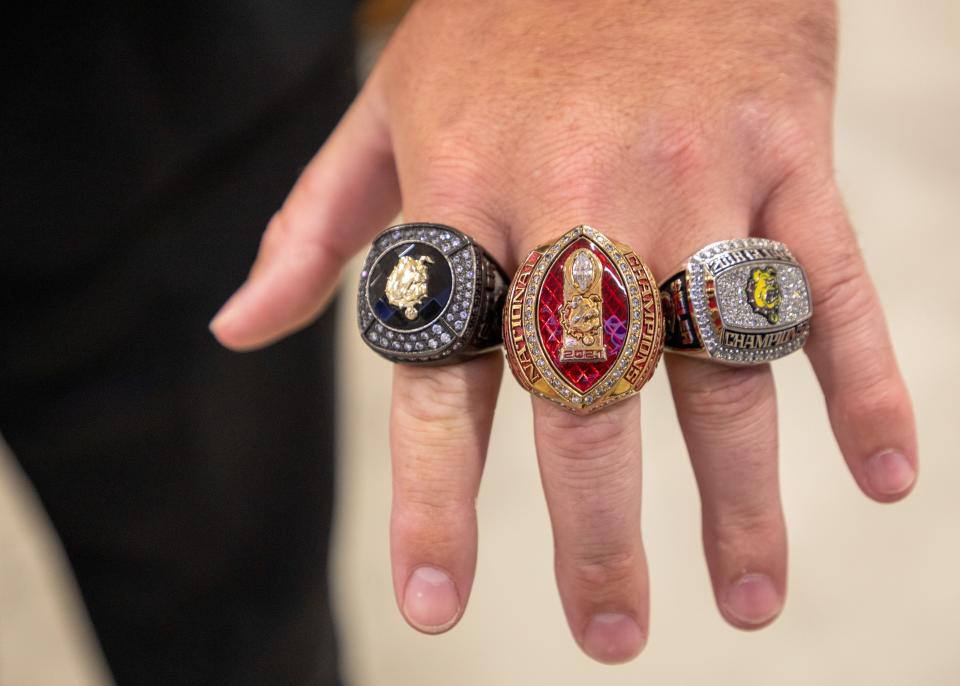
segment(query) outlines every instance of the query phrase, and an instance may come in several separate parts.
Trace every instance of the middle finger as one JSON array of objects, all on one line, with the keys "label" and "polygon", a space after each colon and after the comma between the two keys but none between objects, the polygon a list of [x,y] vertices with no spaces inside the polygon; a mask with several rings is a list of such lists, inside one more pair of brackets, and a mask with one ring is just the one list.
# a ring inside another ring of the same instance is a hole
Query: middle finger
[{"label": "middle finger", "polygon": [[557,581],[567,620],[578,643],[593,659],[613,663],[627,661],[642,651],[647,635],[649,608],[647,565],[641,537],[641,442],[639,398],[633,398],[591,416],[577,416],[545,400],[534,398],[535,435],[541,474],[553,529]]}]

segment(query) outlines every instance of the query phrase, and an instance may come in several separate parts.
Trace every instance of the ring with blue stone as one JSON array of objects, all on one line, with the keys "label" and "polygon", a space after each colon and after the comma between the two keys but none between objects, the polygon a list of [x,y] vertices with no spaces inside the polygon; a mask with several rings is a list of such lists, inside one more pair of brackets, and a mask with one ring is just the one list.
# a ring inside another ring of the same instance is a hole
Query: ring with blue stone
[{"label": "ring with blue stone", "polygon": [[429,223],[411,223],[389,227],[375,239],[362,267],[358,292],[358,325],[363,340],[375,352],[394,362],[425,364],[451,364],[494,349],[502,344],[501,321],[504,299],[509,279],[497,262],[471,237],[449,226]]}]

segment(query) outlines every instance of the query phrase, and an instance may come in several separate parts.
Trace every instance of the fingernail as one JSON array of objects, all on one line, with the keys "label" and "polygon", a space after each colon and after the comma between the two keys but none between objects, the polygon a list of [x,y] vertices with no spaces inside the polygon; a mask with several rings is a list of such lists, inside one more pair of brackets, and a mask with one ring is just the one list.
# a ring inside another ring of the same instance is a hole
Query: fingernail
[{"label": "fingernail", "polygon": [[769,577],[763,574],[745,574],[728,590],[725,601],[726,608],[730,615],[741,622],[751,625],[761,625],[774,618],[781,611],[781,600],[780,595],[773,582]]},{"label": "fingernail", "polygon": [[915,481],[916,474],[911,464],[901,453],[894,451],[888,451],[876,455],[867,460],[865,467],[866,477],[872,489],[877,493],[883,495],[894,495],[899,494],[909,489]]},{"label": "fingernail", "polygon": [[452,625],[459,615],[460,607],[459,597],[454,583],[446,573],[434,567],[422,566],[414,571],[407,582],[404,593],[403,612],[408,621],[423,632],[434,633],[442,631]]},{"label": "fingernail", "polygon": [[610,664],[625,662],[637,656],[644,646],[645,638],[638,625],[633,619],[625,615],[616,613],[602,613],[593,616],[587,626],[584,636],[583,646],[586,653],[596,660]]}]

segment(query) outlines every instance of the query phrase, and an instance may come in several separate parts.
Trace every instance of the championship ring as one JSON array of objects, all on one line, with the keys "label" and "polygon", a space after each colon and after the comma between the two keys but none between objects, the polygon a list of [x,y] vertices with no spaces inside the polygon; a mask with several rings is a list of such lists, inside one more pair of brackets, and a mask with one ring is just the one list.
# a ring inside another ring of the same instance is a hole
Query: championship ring
[{"label": "championship ring", "polygon": [[362,268],[358,292],[358,323],[362,338],[375,352],[395,362],[430,364],[449,364],[487,351],[501,344],[501,320],[507,277],[501,267],[470,237],[451,227],[435,224],[416,223],[390,227],[376,238]]},{"label": "championship ring", "polygon": [[503,314],[503,337],[511,370],[520,384],[528,391],[579,414],[587,414],[637,393],[654,372],[663,348],[663,322],[657,286],[650,270],[629,247],[613,242],[592,227],[580,226],[566,233],[558,241],[534,249],[520,267],[510,286]]},{"label": "championship ring", "polygon": [[738,365],[758,364],[780,358],[802,348],[809,334],[812,305],[806,273],[783,243],[761,238],[746,238],[710,244],[695,254],[660,286],[666,330],[666,348],[670,352],[708,357],[719,362]]}]

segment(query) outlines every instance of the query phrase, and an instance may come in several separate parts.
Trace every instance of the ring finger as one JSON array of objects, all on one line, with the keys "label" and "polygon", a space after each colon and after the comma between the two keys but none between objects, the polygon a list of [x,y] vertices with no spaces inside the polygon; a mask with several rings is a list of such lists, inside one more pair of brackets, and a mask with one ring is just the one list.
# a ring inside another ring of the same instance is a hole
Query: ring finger
[{"label": "ring finger", "polygon": [[777,426],[775,389],[769,365],[735,368],[710,362],[670,355],[666,362],[680,423],[701,495],[703,544],[718,606],[725,619],[739,628],[758,628],[771,622],[781,610],[786,584],[786,535],[780,500],[777,470]]},{"label": "ring finger", "polygon": [[632,659],[644,646],[647,634],[649,607],[647,569],[641,534],[641,468],[640,401],[636,397],[591,416],[577,416],[547,401],[534,398],[535,435],[541,474],[553,528],[557,582],[569,625],[580,646],[595,660],[614,663]]}]

